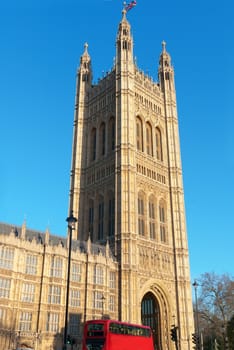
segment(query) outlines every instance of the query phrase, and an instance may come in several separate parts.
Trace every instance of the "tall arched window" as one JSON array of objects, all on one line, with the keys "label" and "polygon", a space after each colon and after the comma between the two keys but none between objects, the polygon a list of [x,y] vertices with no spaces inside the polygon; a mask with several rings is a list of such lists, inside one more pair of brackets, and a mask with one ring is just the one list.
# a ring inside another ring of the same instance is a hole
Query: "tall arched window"
[{"label": "tall arched window", "polygon": [[167,243],[166,242],[166,207],[164,202],[162,201],[160,201],[159,206],[159,213],[160,229],[160,236],[161,242]]},{"label": "tall arched window", "polygon": [[156,128],[155,132],[156,144],[156,158],[161,161],[163,160],[162,145],[162,139],[161,132],[159,128]]},{"label": "tall arched window", "polygon": [[93,231],[94,219],[94,202],[91,198],[89,201],[89,206],[88,219],[88,223],[89,227],[88,228],[90,236],[91,241],[93,241],[93,233],[94,229]]},{"label": "tall arched window", "polygon": [[91,159],[92,161],[96,159],[96,128],[93,128],[91,132],[91,148],[90,146],[91,152]]},{"label": "tall arched window", "polygon": [[149,230],[151,240],[156,238],[156,230],[155,213],[155,209],[154,198],[152,195],[149,200]]},{"label": "tall arched window", "polygon": [[103,196],[101,196],[99,197],[98,208],[98,240],[102,240],[104,237],[104,200]]},{"label": "tall arched window", "polygon": [[114,196],[112,192],[109,193],[108,204],[108,236],[113,238],[114,237],[115,223],[115,201]]},{"label": "tall arched window", "polygon": [[142,193],[139,193],[138,198],[138,231],[139,235],[145,236],[145,221],[144,204],[144,197]]},{"label": "tall arched window", "polygon": [[146,123],[146,148],[147,154],[151,155],[151,156],[153,155],[152,138],[152,129],[150,124],[148,123]]},{"label": "tall arched window", "polygon": [[155,349],[162,349],[161,344],[160,323],[160,312],[159,305],[157,300],[153,294],[149,292],[144,297],[141,304],[141,320],[143,325],[146,325],[151,327],[153,335]]},{"label": "tall arched window", "polygon": [[109,152],[113,151],[115,148],[115,121],[113,117],[112,117],[109,122],[108,133],[108,148]]},{"label": "tall arched window", "polygon": [[136,142],[137,150],[142,151],[143,151],[143,133],[142,122],[140,118],[138,116],[136,119]]},{"label": "tall arched window", "polygon": [[99,140],[100,140],[99,143],[99,152],[100,156],[104,156],[105,154],[105,150],[106,136],[105,123],[102,123],[100,127]]}]

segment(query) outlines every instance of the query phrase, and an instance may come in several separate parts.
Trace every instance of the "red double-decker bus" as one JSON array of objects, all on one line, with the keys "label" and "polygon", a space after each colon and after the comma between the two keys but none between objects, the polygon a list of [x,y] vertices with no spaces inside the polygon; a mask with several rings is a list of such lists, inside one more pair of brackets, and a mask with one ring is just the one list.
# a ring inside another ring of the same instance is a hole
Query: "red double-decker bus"
[{"label": "red double-decker bus", "polygon": [[111,320],[91,320],[86,322],[84,326],[84,330],[82,346],[82,350],[154,350],[153,338],[151,329],[147,326],[131,324],[129,323]]}]

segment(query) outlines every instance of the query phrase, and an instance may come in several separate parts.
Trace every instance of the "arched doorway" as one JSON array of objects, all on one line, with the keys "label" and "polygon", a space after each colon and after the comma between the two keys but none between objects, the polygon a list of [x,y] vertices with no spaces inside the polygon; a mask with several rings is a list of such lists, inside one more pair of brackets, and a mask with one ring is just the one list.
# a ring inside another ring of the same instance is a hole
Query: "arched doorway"
[{"label": "arched doorway", "polygon": [[148,292],[143,298],[142,300],[141,307],[141,320],[143,325],[145,325],[150,326],[153,332],[154,343],[155,347],[156,350],[160,350],[161,348],[161,343],[160,322],[160,314],[159,305],[155,297],[152,293]]}]

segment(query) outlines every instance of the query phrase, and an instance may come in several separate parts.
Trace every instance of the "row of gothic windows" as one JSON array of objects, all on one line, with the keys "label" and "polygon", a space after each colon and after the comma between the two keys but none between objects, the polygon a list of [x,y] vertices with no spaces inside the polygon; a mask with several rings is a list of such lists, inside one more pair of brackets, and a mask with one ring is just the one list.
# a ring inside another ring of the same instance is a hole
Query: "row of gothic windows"
[{"label": "row of gothic windows", "polygon": [[155,240],[156,238],[156,231],[159,231],[159,238],[161,242],[166,243],[167,241],[167,233],[166,210],[166,203],[162,200],[160,201],[157,207],[155,199],[152,195],[146,203],[146,201],[143,193],[138,194],[138,232],[140,236],[149,236],[149,238]]},{"label": "row of gothic windows", "polygon": [[[101,266],[95,265],[93,271],[93,283],[97,285],[105,285],[105,268]],[[115,289],[116,287],[116,274],[114,271],[110,271],[109,276],[109,286],[111,289]]]},{"label": "row of gothic windows", "polygon": [[[141,236],[149,236],[150,239],[156,239],[156,231],[158,228],[160,239],[160,241],[166,243],[167,239],[166,205],[163,200],[160,201],[157,207],[155,199],[152,195],[149,199],[147,205],[143,193],[138,194],[138,234]],[[114,196],[110,195],[105,205],[104,196],[100,196],[96,204],[93,199],[89,199],[88,226],[90,237],[92,241],[98,240],[99,241],[106,239],[108,237],[110,238],[114,236],[115,222],[115,209]],[[97,236],[95,237],[93,236],[97,229]],[[96,217],[95,214],[95,208],[96,210]],[[146,233],[149,232],[149,235]]]},{"label": "row of gothic windows", "polygon": [[136,142],[137,150],[144,152],[151,156],[155,156],[157,160],[163,161],[163,157],[162,136],[161,131],[158,127],[154,129],[154,133],[151,125],[148,121],[144,126],[142,121],[138,116],[136,119]]},{"label": "row of gothic windows", "polygon": [[[101,158],[107,154],[112,152],[115,147],[115,121],[113,117],[106,123],[102,122],[98,128],[94,127],[91,131],[90,142],[90,156],[89,154],[90,161],[94,161]],[[162,135],[161,130],[157,127],[154,131],[150,123],[148,122],[143,125],[142,121],[138,116],[136,119],[136,147],[138,151],[145,152],[149,155],[156,157],[157,160],[163,161],[163,150]]]},{"label": "row of gothic windows", "polygon": [[[115,220],[115,206],[114,195],[110,194],[105,205],[103,196],[99,196],[97,204],[93,199],[89,199],[88,222],[88,228],[91,240],[94,241],[98,240],[101,241],[107,238],[106,236],[110,238],[114,236]],[[97,237],[93,237],[95,232],[97,232]],[[96,215],[94,214],[96,209]],[[107,227],[105,224],[107,221]],[[105,214],[105,209],[107,211]],[[105,219],[107,216],[107,220]],[[107,231],[107,236],[106,234]]]},{"label": "row of gothic windows", "polygon": [[90,161],[93,161],[100,158],[113,151],[115,147],[115,125],[114,118],[111,118],[108,123],[109,124],[102,122],[98,129],[94,127],[91,131],[90,144]]}]

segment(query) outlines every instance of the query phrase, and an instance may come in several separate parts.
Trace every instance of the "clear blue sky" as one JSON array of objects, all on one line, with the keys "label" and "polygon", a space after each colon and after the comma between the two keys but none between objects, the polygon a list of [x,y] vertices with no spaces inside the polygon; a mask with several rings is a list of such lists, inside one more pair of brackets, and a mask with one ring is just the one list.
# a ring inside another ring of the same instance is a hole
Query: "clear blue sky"
[{"label": "clear blue sky", "polygon": [[[112,67],[115,54],[115,42],[118,24],[121,19],[122,1],[116,0],[41,0],[1,1],[0,8],[0,112],[1,122],[0,153],[1,168],[0,175],[0,222],[21,225],[25,219],[28,227],[43,231],[48,227],[52,233],[65,236],[68,202],[76,71],[86,40],[89,46],[95,80]],[[175,68],[186,208],[192,280],[205,272],[228,273],[234,275],[233,253],[234,247],[234,182],[234,44],[233,3],[227,0],[222,2],[207,0],[190,1],[152,1],[138,0],[137,6],[128,13],[134,39],[134,52],[139,67],[157,80],[157,70],[162,40],[165,40]]]}]

